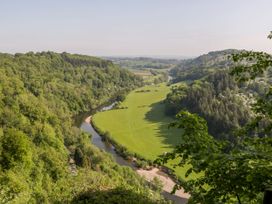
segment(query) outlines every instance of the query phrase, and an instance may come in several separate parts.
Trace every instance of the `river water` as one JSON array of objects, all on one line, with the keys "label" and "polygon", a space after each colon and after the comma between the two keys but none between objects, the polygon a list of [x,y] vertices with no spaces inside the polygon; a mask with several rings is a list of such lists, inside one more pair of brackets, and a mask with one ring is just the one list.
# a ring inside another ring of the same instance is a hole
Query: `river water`
[{"label": "river water", "polygon": [[[78,117],[78,121],[80,118],[82,122],[80,128],[87,133],[92,135],[91,140],[92,144],[105,151],[112,155],[115,161],[120,165],[124,166],[128,166],[135,170],[137,170],[137,169],[133,164],[132,162],[124,159],[124,158],[117,154],[114,148],[111,144],[106,142],[102,140],[102,138],[96,131],[93,127],[90,122],[90,115],[94,114],[94,112],[90,112],[82,115]],[[173,201],[174,203],[181,204],[186,204],[187,202],[187,198],[185,198],[175,195],[173,195],[168,192],[164,190],[162,193],[163,196],[168,199]],[[113,108],[116,102],[113,103],[100,109],[100,111],[105,111],[109,110]]]},{"label": "river water", "polygon": [[[132,162],[125,159],[116,153],[114,146],[107,142],[102,140],[102,138],[98,133],[93,127],[88,119],[92,113],[91,112],[87,114],[89,115],[84,114],[82,118],[81,116],[81,121],[83,118],[83,121],[80,126],[81,129],[87,133],[92,135],[91,140],[92,144],[93,144],[99,148],[111,154],[116,162],[120,165],[124,166],[128,166],[134,169],[136,169]],[[99,111],[106,111],[112,109],[116,103],[117,102],[113,102],[113,103],[107,106],[103,106]]]},{"label": "river water", "polygon": [[111,154],[116,162],[120,165],[127,166],[131,166],[129,167],[135,168],[130,161],[125,160],[125,159],[118,155],[114,149],[114,147],[110,144],[106,142],[102,141],[102,137],[97,133],[91,124],[91,123],[85,121],[81,124],[80,128],[84,131],[92,135],[92,139],[91,140],[92,144],[93,144],[99,148]]}]

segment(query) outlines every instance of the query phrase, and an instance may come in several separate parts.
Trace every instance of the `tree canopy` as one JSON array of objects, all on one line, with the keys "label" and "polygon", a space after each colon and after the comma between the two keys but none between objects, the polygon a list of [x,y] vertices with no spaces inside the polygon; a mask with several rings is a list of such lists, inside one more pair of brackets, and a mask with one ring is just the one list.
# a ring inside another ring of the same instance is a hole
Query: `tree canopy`
[{"label": "tree canopy", "polygon": [[[254,116],[250,122],[230,133],[236,140],[217,140],[209,133],[207,123],[203,118],[196,114],[191,113],[187,111],[182,111],[177,114],[177,121],[170,125],[182,129],[181,139],[180,144],[175,147],[174,151],[161,156],[157,161],[159,163],[164,163],[175,158],[179,158],[177,165],[182,166],[189,163],[191,167],[187,172],[187,176],[193,173],[200,173],[198,178],[180,182],[175,188],[183,187],[186,191],[191,193],[192,196],[188,203],[252,203],[271,202],[272,173],[272,142],[271,131],[272,127],[271,123],[272,111],[271,99],[272,87],[263,95],[259,95],[252,109]],[[271,61],[272,59],[271,55],[261,52],[244,51],[231,56],[236,66],[231,70],[231,74],[240,82],[252,80],[259,76],[272,65]]]},{"label": "tree canopy", "polygon": [[[91,144],[89,135],[82,133],[74,124],[73,116],[84,111],[88,111],[101,105],[107,101],[114,100],[120,93],[124,94],[134,88],[142,85],[142,80],[126,70],[120,68],[109,61],[93,57],[63,53],[44,52],[38,53],[29,52],[25,54],[0,54],[0,203],[79,203],[81,199],[80,195],[87,195],[94,191],[112,191],[112,189],[121,189],[128,192],[122,199],[134,199],[138,197],[144,197],[152,203],[160,202],[165,203],[158,192],[151,190],[144,181],[130,169],[118,166],[109,155],[99,150]],[[118,195],[115,195],[115,201],[119,199]]]}]

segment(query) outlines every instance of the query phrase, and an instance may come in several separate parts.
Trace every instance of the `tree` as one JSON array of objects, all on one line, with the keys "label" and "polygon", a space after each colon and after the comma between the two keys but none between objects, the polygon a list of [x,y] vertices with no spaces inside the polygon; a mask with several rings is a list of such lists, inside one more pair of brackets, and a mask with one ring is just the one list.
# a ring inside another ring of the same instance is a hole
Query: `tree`
[{"label": "tree", "polygon": [[268,36],[269,39],[272,39],[272,30]]},{"label": "tree", "polygon": [[[183,133],[181,139],[180,144],[175,147],[173,151],[159,157],[156,161],[158,163],[166,163],[167,161],[179,158],[178,166],[191,165],[186,174],[186,177],[193,173],[200,173],[197,178],[188,178],[188,181],[182,181],[176,186],[174,190],[183,187],[185,191],[190,192],[192,196],[188,202],[192,203],[254,203],[261,202],[261,197],[264,196],[263,203],[271,203],[272,171],[272,139],[271,135],[272,125],[272,86],[267,94],[259,98],[253,107],[255,114],[255,118],[248,124],[232,133],[236,139],[232,141],[224,140],[217,141],[208,133],[208,129],[206,121],[198,115],[183,111],[177,114],[177,120],[169,126],[183,129]],[[231,73],[239,81],[246,81],[254,79],[264,72],[268,67],[272,65],[272,56],[262,52],[243,52],[232,56],[233,60],[236,64]],[[269,38],[272,38],[271,33]]]},{"label": "tree", "polygon": [[83,152],[80,147],[77,147],[75,150],[74,157],[76,165],[80,166],[81,167],[88,167],[89,165],[89,161],[88,156],[86,156]]},{"label": "tree", "polygon": [[84,161],[84,156],[80,148],[76,148],[74,157],[76,165],[81,166],[82,168]]},{"label": "tree", "polygon": [[2,150],[0,159],[0,163],[4,169],[8,169],[13,167],[17,165],[18,164],[26,164],[30,162],[30,145],[29,141],[27,137],[23,132],[13,129],[9,129],[4,132],[4,136],[2,142],[2,146],[1,150]]}]

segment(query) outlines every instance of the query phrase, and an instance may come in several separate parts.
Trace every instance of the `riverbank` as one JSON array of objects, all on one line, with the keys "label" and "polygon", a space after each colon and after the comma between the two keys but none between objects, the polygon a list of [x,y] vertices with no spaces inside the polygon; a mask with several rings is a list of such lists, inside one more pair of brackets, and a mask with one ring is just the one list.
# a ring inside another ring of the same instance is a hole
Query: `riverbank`
[{"label": "riverbank", "polygon": [[86,130],[93,135],[92,140],[93,144],[104,150],[112,155],[118,164],[122,165],[129,166],[132,168],[141,176],[148,182],[152,182],[156,176],[161,182],[162,184],[162,190],[163,190],[162,194],[168,199],[173,201],[174,203],[185,204],[190,196],[187,192],[186,194],[183,189],[178,190],[174,193],[176,194],[171,194],[173,188],[175,184],[175,181],[168,175],[157,167],[153,167],[147,170],[141,168],[137,168],[136,165],[135,161],[128,161],[116,153],[115,149],[110,143],[106,143],[101,140],[105,137],[101,136],[95,129],[92,125],[92,116],[87,116],[89,117],[86,117],[83,124],[82,125],[82,129]]},{"label": "riverbank", "polygon": [[[145,167],[153,166],[154,160],[158,159],[158,156],[166,152],[171,152],[178,143],[179,145],[182,132],[179,128],[169,128],[169,124],[173,122],[174,118],[166,115],[165,112],[166,107],[164,101],[172,86],[178,86],[178,84],[170,85],[163,83],[161,84],[145,86],[134,90],[129,93],[124,101],[118,104],[117,108],[107,111],[102,111],[94,114],[92,120],[93,126],[100,135],[107,141],[114,145],[114,146],[120,155],[127,159],[132,159],[137,158],[138,167]],[[185,176],[187,171],[190,167],[189,165],[173,168],[173,165],[177,163],[176,159],[164,165],[169,169],[165,169],[167,174],[171,174],[175,181],[177,177],[184,180],[192,179],[196,176],[192,173],[189,178]]]},{"label": "riverbank", "polygon": [[[163,153],[172,151],[174,146],[179,143],[180,140],[181,130],[173,128],[169,129],[168,125],[173,122],[173,118],[165,115],[165,105],[163,102],[170,91],[171,87],[164,83],[161,84],[151,85],[136,89],[130,92],[122,103],[119,104],[118,109],[115,109],[108,111],[99,112],[93,116],[95,128],[100,130],[104,133],[107,133],[108,138],[114,139],[119,147],[119,145],[126,147],[126,151],[137,155],[149,161],[154,161],[157,157],[159,155]],[[185,170],[179,174],[181,177],[185,174]],[[177,169],[182,171],[181,168]]]},{"label": "riverbank", "polygon": [[84,119],[86,120],[83,120],[87,123],[91,123],[91,120],[92,116],[90,116]]},{"label": "riverbank", "polygon": [[[163,186],[163,190],[166,192],[171,193],[176,183],[165,173],[160,170],[160,169],[156,167],[154,168],[150,169],[152,170],[137,169],[136,172],[143,177],[149,182],[151,182],[156,177],[161,181]],[[181,190],[177,190],[174,195],[184,199],[188,199],[190,198],[190,194],[184,192],[184,189],[179,189]]]}]

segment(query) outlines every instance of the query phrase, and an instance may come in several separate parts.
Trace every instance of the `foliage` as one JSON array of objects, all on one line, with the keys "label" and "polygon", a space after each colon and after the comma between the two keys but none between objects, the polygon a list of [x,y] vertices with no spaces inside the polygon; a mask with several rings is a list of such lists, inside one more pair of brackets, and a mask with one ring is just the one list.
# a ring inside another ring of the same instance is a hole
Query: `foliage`
[{"label": "foliage", "polygon": [[161,180],[157,177],[154,177],[154,178],[151,182],[154,187],[155,190],[161,192],[163,189],[163,184]]},{"label": "foliage", "polygon": [[[120,105],[124,107],[129,107],[126,109],[116,109],[95,114],[92,119],[93,123],[97,129],[104,133],[109,132],[112,140],[121,145],[127,149],[127,152],[132,152],[144,159],[153,161],[161,152],[166,152],[171,151],[175,144],[179,142],[178,130],[173,129],[169,131],[168,124],[174,120],[172,118],[165,115],[165,105],[163,101],[170,89],[166,84],[160,84],[158,85],[150,85],[135,90],[128,94],[126,100]],[[177,168],[175,173],[184,178],[184,173],[187,168]],[[139,166],[145,166],[146,162],[139,161]]]},{"label": "foliage", "polygon": [[[194,203],[260,203],[263,193],[267,195],[272,185],[272,178],[271,174],[272,168],[272,157],[271,118],[271,90],[267,94],[259,98],[253,107],[254,114],[255,118],[247,125],[242,128],[237,130],[234,135],[237,139],[234,141],[223,140],[219,141],[208,133],[208,127],[206,121],[198,115],[183,111],[177,114],[177,121],[170,125],[182,129],[181,143],[175,147],[174,151],[160,157],[157,161],[159,163],[164,163],[170,160],[179,158],[180,160],[177,165],[182,166],[186,164],[191,164],[192,168],[187,171],[187,176],[194,172],[203,172],[203,176],[187,181],[182,181],[176,188],[184,187],[186,191],[190,192],[192,196],[189,202]],[[265,53],[257,52],[243,52],[233,56],[234,61],[239,64],[232,70],[232,74],[236,76],[239,81],[246,81],[255,78],[264,72],[271,64],[271,56]],[[254,136],[251,134],[254,130]]]},{"label": "foliage", "polygon": [[217,141],[209,134],[207,124],[204,119],[195,114],[192,114],[186,111],[181,111],[177,116],[177,122],[171,124],[172,126],[182,128],[183,132],[180,145],[176,146],[174,151],[162,156],[157,162],[164,163],[179,156],[180,162],[176,165],[181,166],[189,163],[192,167],[186,172],[187,176],[194,172],[197,173],[203,172],[203,176],[201,176],[196,179],[191,179],[186,182],[181,182],[176,188],[182,187],[193,196],[189,203],[233,203],[237,202],[242,203],[256,203],[259,199],[259,194],[262,193],[267,184],[272,182],[270,173],[272,169],[271,160],[271,138],[267,138],[263,140],[259,138],[249,139],[245,139],[234,145],[226,141]]},{"label": "foliage", "polygon": [[134,69],[142,69],[140,70],[149,69],[168,69],[179,63],[179,60],[173,59],[160,59],[141,57],[129,58],[125,58],[111,57],[107,59],[109,59],[111,60],[115,63],[119,65],[123,68]]},{"label": "foliage", "polygon": [[[197,81],[188,85],[184,85],[173,87],[171,91],[167,96],[166,103],[166,113],[170,115],[176,115],[181,109],[185,109],[193,113],[197,113],[198,114],[207,120],[210,133],[216,137],[222,139],[228,137],[228,134],[235,128],[243,126],[251,117],[251,112],[244,99],[244,98],[248,99],[246,92],[241,90],[238,85],[228,73],[227,71],[221,71],[208,75],[205,79]],[[227,139],[233,139],[232,137]]]},{"label": "foliage", "polygon": [[4,136],[2,140],[1,155],[1,160],[2,168],[5,169],[9,169],[19,164],[26,164],[31,156],[30,146],[30,142],[28,141],[28,137],[22,132],[15,129],[8,129],[4,132]]},{"label": "foliage", "polygon": [[270,31],[270,34],[268,36],[269,39],[272,39],[272,31]]},{"label": "foliage", "polygon": [[157,200],[151,200],[148,196],[143,193],[139,194],[132,190],[130,190],[123,188],[115,188],[117,189],[113,189],[106,191],[95,191],[95,190],[83,193],[78,196],[72,203],[77,204],[84,203],[101,204],[99,203],[108,204],[116,203],[121,204],[128,204],[126,203],[135,204],[154,204],[165,203],[165,202]]},{"label": "foliage", "polygon": [[[100,151],[90,144],[90,137],[81,133],[79,129],[73,126],[74,122],[72,116],[81,112],[97,107],[111,99],[115,99],[120,93],[124,94],[134,88],[142,85],[142,80],[126,70],[121,69],[109,61],[93,57],[63,53],[44,52],[38,53],[29,52],[25,54],[0,54],[0,203],[69,203],[75,200],[82,193],[92,189],[98,190],[113,189],[123,186],[128,190],[135,192],[145,192],[149,191],[144,181],[131,170],[116,165],[110,156]],[[153,201],[161,200],[161,196],[154,192],[144,195]],[[67,163],[72,158],[76,159],[77,165],[72,172],[72,164]]]},{"label": "foliage", "polygon": [[255,79],[256,77],[261,75],[264,74],[265,70],[272,65],[272,60],[270,55],[266,53],[262,52],[245,51],[238,54],[234,54],[232,57],[233,61],[237,63],[239,62],[240,63],[234,67],[236,68],[231,71],[231,75],[235,75],[238,81],[242,82]]},{"label": "foliage", "polygon": [[233,62],[228,58],[232,55],[230,54],[239,53],[240,51],[232,49],[227,50],[217,51],[216,51],[205,54],[193,59],[184,60],[180,63],[173,69],[170,71],[170,75],[174,77],[173,81],[175,82],[186,81],[198,80],[216,71],[224,70],[225,69],[233,65]]}]

